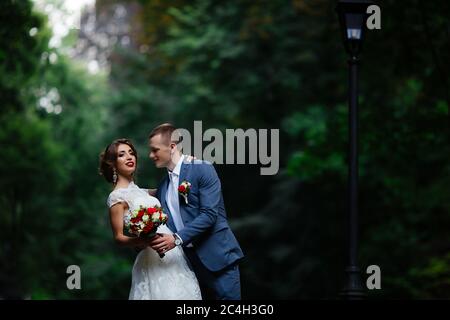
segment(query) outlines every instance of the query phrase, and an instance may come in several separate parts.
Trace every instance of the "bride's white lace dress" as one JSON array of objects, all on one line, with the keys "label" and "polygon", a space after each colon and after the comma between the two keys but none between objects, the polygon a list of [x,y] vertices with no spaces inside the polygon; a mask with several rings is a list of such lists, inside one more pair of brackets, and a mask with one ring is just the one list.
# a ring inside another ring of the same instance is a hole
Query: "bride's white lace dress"
[{"label": "bride's white lace dress", "polygon": [[[188,265],[182,248],[177,247],[165,253],[165,257],[161,259],[156,251],[148,247],[140,251],[136,258],[132,271],[132,283],[129,298],[131,300],[201,300],[201,294],[197,279],[195,275]],[[127,188],[120,188],[111,192],[107,200],[107,205],[110,207],[119,202],[126,202],[131,211],[138,209],[141,205],[146,207],[156,205],[161,206],[158,199],[149,195],[146,189],[142,189],[132,182],[131,182]],[[165,224],[158,228],[159,233],[173,233]],[[129,210],[124,215],[124,225],[129,221],[131,213]]]}]

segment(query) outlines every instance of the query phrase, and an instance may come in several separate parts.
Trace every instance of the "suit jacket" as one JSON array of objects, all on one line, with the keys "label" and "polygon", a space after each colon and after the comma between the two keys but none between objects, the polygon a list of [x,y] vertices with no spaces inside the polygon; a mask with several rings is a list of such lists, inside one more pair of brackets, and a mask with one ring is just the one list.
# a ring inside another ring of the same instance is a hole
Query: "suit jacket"
[{"label": "suit jacket", "polygon": [[191,162],[184,161],[181,166],[179,180],[179,184],[186,180],[191,183],[190,191],[188,195],[188,202],[187,205],[183,197],[179,194],[180,214],[184,224],[184,228],[180,230],[176,230],[171,214],[166,201],[166,196],[169,180],[168,175],[161,181],[158,187],[157,196],[161,203],[165,212],[169,214],[168,227],[179,235],[183,241],[183,247],[192,242],[193,248],[201,261],[210,271],[218,271],[230,265],[243,257],[243,253],[237,241],[228,224],[222,193],[220,180],[212,164],[206,161],[198,160],[194,160]]}]

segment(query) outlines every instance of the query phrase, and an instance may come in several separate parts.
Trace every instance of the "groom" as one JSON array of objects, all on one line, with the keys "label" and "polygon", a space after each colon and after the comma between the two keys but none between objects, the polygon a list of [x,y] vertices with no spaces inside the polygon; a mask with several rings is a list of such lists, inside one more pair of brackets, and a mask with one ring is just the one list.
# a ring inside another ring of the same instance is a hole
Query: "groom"
[{"label": "groom", "polygon": [[[169,212],[168,226],[175,234],[163,234],[151,243],[152,248],[161,253],[167,252],[177,246],[182,246],[199,280],[204,298],[240,300],[241,296],[238,262],[243,258],[243,253],[237,241],[228,224],[221,188],[221,184],[213,165],[207,161],[196,160],[189,162],[185,160],[185,156],[179,150],[180,139],[173,124],[164,123],[153,129],[149,136],[150,158],[157,168],[167,168],[167,174],[158,187],[157,196],[161,203],[165,212]],[[190,184],[189,192],[182,192],[177,189],[182,185]]]}]

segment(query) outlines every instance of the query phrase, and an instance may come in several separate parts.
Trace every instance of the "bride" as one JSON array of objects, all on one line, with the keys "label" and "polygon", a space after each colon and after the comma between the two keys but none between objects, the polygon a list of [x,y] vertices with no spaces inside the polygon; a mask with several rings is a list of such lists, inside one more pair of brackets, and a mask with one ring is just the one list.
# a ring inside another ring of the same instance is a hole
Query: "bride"
[{"label": "bride", "polygon": [[[166,252],[164,257],[160,258],[157,252],[149,247],[150,239],[129,236],[124,233],[124,226],[131,217],[131,212],[141,206],[147,207],[156,205],[161,206],[159,200],[151,195],[147,189],[140,188],[132,181],[137,165],[137,153],[132,143],[126,139],[119,139],[111,143],[100,156],[100,173],[109,182],[113,184],[114,189],[109,195],[107,202],[114,239],[120,245],[132,247],[137,247],[142,249],[137,256],[132,271],[132,281],[129,299],[134,300],[201,300],[201,295],[199,285],[195,275],[188,265],[183,251],[179,246]],[[167,226],[162,225],[158,227],[158,233],[172,233]]]}]

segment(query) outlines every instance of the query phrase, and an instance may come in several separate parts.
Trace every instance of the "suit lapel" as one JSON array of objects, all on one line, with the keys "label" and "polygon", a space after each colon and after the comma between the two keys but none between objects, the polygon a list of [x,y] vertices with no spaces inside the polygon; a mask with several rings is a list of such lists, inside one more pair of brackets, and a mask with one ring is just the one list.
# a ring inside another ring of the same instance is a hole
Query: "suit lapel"
[{"label": "suit lapel", "polygon": [[[189,166],[188,162],[183,162],[181,166],[178,185],[179,184],[180,186],[183,181],[184,181],[188,171],[189,171],[190,165]],[[180,195],[178,195],[179,197],[180,210],[180,214],[182,215],[184,214],[185,204],[185,198]]]},{"label": "suit lapel", "polygon": [[179,178],[179,185],[181,185],[181,184],[185,179],[186,173],[188,166],[184,161],[181,166],[181,168]]}]

